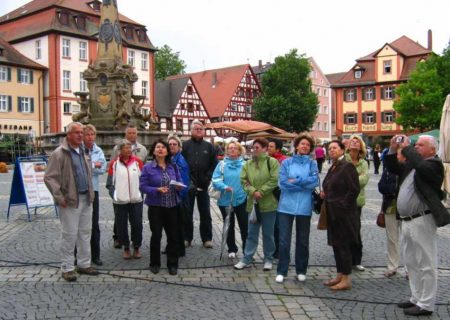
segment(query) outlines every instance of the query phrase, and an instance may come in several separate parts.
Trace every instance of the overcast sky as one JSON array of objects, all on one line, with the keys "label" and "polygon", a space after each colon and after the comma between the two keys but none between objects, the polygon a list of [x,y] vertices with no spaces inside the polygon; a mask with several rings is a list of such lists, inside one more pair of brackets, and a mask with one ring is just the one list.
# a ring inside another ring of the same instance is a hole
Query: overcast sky
[{"label": "overcast sky", "polygon": [[[293,48],[314,58],[324,73],[330,73],[348,71],[354,64],[356,59],[374,51],[404,35],[427,47],[427,29],[433,30],[433,50],[440,55],[450,41],[450,0],[380,0],[376,1],[360,0],[276,0],[147,0],[118,0],[119,11],[130,18],[147,26],[149,37],[155,46],[169,45],[174,51],[180,52],[180,57],[187,63],[187,72],[192,72],[247,63],[255,66],[260,59],[264,62],[273,61],[275,57],[286,53]],[[0,0],[0,16],[22,5],[29,0]]]}]

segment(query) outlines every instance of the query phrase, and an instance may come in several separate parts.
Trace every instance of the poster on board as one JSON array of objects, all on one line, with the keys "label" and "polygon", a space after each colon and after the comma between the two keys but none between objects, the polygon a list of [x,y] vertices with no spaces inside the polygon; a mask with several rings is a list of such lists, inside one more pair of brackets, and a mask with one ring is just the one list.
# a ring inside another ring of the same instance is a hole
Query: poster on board
[{"label": "poster on board", "polygon": [[54,205],[53,197],[47,188],[44,182],[44,176],[47,164],[45,161],[37,162],[32,161],[28,162],[24,161],[25,162],[20,162],[22,177],[25,193],[27,199],[28,207],[47,206]]}]

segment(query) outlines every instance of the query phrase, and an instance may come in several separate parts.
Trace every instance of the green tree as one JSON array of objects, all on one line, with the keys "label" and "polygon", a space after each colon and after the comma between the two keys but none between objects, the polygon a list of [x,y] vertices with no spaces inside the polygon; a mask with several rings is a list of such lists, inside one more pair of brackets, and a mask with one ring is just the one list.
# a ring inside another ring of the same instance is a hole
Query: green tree
[{"label": "green tree", "polygon": [[283,56],[276,57],[274,64],[271,67],[264,75],[262,79],[262,89],[263,93],[255,99],[254,106],[255,116],[257,120],[263,121],[291,132],[300,132],[309,130],[314,122],[318,111],[318,100],[316,94],[311,91],[311,83],[309,76],[311,69],[309,62],[303,55],[299,55],[296,49],[292,49],[290,52]]},{"label": "green tree", "polygon": [[158,80],[163,80],[170,76],[180,74],[185,74],[186,65],[184,61],[179,57],[179,52],[172,52],[172,49],[167,45],[165,45],[157,50],[155,54],[155,78]]},{"label": "green tree", "polygon": [[432,55],[428,60],[418,63],[416,68],[410,75],[408,82],[400,85],[396,91],[398,98],[394,103],[394,109],[399,115],[396,120],[397,123],[402,125],[406,130],[415,129],[419,129],[421,132],[438,128],[440,121],[442,110],[446,95],[450,93],[450,51],[448,47],[444,51],[442,56]]}]

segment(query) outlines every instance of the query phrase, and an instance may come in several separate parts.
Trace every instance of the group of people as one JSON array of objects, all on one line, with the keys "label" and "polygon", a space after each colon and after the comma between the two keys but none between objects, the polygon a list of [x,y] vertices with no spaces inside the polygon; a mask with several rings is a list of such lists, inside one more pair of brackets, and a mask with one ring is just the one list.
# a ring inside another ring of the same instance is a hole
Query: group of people
[{"label": "group of people", "polygon": [[[58,206],[62,229],[62,277],[68,281],[76,281],[75,269],[79,274],[95,275],[99,273],[90,263],[101,265],[98,196],[98,176],[108,171],[106,186],[113,201],[115,214],[114,233],[115,246],[123,249],[123,259],[141,258],[143,204],[148,205],[148,217],[151,231],[150,250],[150,271],[157,274],[160,270],[162,230],[167,234],[167,245],[163,250],[167,255],[167,266],[170,274],[177,274],[178,260],[192,244],[194,203],[197,203],[200,220],[200,237],[205,248],[212,248],[212,226],[208,188],[210,184],[221,193],[217,203],[224,219],[227,214],[227,207],[232,207],[227,242],[229,258],[236,258],[238,251],[234,232],[236,219],[241,233],[242,257],[233,267],[238,270],[251,266],[258,244],[260,229],[262,233],[264,260],[263,270],[272,270],[273,258],[279,258],[275,281],[281,284],[288,273],[290,260],[292,229],[295,220],[295,265],[296,279],[306,281],[309,256],[309,238],[313,201],[312,192],[320,185],[319,166],[313,155],[316,149],[314,137],[301,133],[293,142],[295,153],[290,157],[281,155],[281,143],[260,138],[253,140],[251,160],[244,161],[245,149],[237,142],[230,142],[224,147],[222,160],[218,162],[213,144],[204,140],[204,125],[196,120],[191,123],[191,138],[183,143],[177,136],[169,136],[168,141],[158,140],[153,143],[149,153],[151,160],[147,162],[147,149],[137,142],[137,129],[131,125],[126,129],[125,138],[115,147],[108,168],[103,152],[95,143],[95,127],[72,122],[67,128],[67,135],[62,144],[51,154],[44,179]],[[411,301],[400,305],[408,315],[430,314],[434,307],[437,283],[436,263],[436,228],[450,222],[447,212],[442,206],[440,188],[443,177],[442,163],[436,155],[437,144],[433,137],[421,136],[414,149],[405,136],[395,136],[391,142],[390,149],[382,154],[384,169],[396,175],[394,191],[387,197],[383,196],[382,210],[394,209],[396,219],[386,219],[388,233],[399,232],[401,226],[403,251],[412,293]],[[336,263],[336,276],[324,283],[332,290],[347,290],[351,288],[351,269],[364,271],[362,264],[361,214],[365,201],[364,189],[369,179],[365,142],[356,134],[347,141],[347,147],[342,141],[333,140],[326,146],[331,165],[323,181],[320,196],[323,200],[321,214],[325,215],[328,243],[332,247]],[[386,277],[395,274],[398,264],[397,251],[389,246],[396,245],[395,241],[388,241],[389,265]],[[128,222],[131,227],[131,242],[128,233]]]}]

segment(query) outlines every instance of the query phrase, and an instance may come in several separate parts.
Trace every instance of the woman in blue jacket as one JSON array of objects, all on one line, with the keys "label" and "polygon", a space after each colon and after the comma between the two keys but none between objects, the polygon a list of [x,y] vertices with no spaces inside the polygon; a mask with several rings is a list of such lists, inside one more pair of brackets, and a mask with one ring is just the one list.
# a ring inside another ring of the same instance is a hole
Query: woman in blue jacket
[{"label": "woman in blue jacket", "polygon": [[279,174],[279,184],[281,191],[281,195],[278,208],[279,230],[279,261],[277,269],[277,273],[276,282],[281,283],[287,275],[290,259],[290,252],[293,222],[296,221],[296,241],[295,260],[297,279],[300,281],[305,281],[309,257],[309,242],[310,224],[312,209],[312,192],[319,183],[318,174],[318,167],[315,160],[311,160],[310,155],[311,151],[314,150],[314,139],[308,135],[303,134],[294,139],[294,145],[296,152],[294,156],[283,161]]},{"label": "woman in blue jacket", "polygon": [[218,205],[224,219],[226,216],[225,208],[231,204],[234,212],[230,218],[230,224],[227,241],[228,250],[229,254],[229,258],[236,258],[236,254],[238,250],[235,240],[235,233],[234,228],[235,220],[234,216],[236,215],[241,235],[243,250],[244,251],[247,237],[248,219],[248,215],[246,212],[246,194],[242,187],[240,180],[240,173],[245,162],[242,157],[243,147],[237,142],[230,142],[226,147],[226,156],[216,167],[212,177],[213,187],[217,190],[221,190],[221,196],[218,200]]}]

